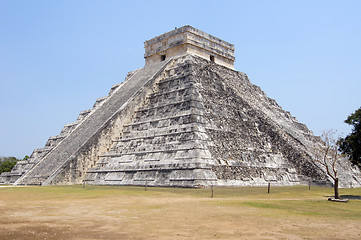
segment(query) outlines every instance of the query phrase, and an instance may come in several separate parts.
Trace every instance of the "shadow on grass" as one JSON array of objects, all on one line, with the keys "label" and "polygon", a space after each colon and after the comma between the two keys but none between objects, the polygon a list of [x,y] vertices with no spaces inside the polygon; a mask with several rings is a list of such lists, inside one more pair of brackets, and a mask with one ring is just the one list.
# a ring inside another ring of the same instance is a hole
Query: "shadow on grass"
[{"label": "shadow on grass", "polygon": [[[342,199],[357,200],[361,200],[361,196],[353,195],[340,195],[341,200]],[[324,197],[328,198],[332,198],[335,196],[333,195],[331,196],[324,196]]]},{"label": "shadow on grass", "polygon": [[361,200],[361,196],[351,195],[342,195],[339,197],[346,199],[357,200]]}]

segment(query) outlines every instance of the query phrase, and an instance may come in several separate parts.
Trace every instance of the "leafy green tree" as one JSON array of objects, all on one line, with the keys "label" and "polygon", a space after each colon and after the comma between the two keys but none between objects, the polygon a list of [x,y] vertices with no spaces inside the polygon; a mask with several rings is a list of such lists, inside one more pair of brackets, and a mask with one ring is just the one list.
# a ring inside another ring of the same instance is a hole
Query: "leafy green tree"
[{"label": "leafy green tree", "polygon": [[9,161],[15,161],[15,162],[19,160],[15,157],[0,157],[0,162]]},{"label": "leafy green tree", "polygon": [[0,157],[0,175],[3,172],[11,172],[11,171],[18,161],[26,160],[30,157],[26,155],[23,159],[18,159],[15,157]]},{"label": "leafy green tree", "polygon": [[339,148],[342,153],[344,153],[353,164],[358,166],[361,167],[361,106],[360,108],[356,110],[353,114],[349,115],[345,122],[346,123],[353,126],[352,132],[344,138],[340,138],[339,143],[340,147]]},{"label": "leafy green tree", "polygon": [[14,161],[4,161],[0,163],[0,173],[5,172],[10,172],[12,169],[16,164],[16,162]]},{"label": "leafy green tree", "polygon": [[0,157],[0,175],[3,172],[10,172],[12,169],[16,164],[18,160],[14,157]]}]

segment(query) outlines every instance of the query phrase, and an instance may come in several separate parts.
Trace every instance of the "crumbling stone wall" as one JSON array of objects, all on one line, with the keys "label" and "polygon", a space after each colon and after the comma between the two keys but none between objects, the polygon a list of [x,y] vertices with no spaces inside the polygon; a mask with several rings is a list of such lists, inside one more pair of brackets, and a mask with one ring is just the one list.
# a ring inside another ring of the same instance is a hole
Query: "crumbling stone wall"
[{"label": "crumbling stone wall", "polygon": [[[196,75],[201,84],[200,92],[202,96],[207,120],[207,132],[213,143],[209,148],[212,154],[222,165],[214,167],[218,178],[229,179],[238,179],[236,172],[240,172],[244,178],[259,178],[262,171],[264,175],[270,175],[277,168],[278,176],[275,180],[280,181],[280,175],[293,175],[289,177],[298,182],[300,176],[305,176],[311,179],[328,180],[324,173],[311,161],[304,144],[312,133],[303,125],[299,124],[296,120],[278,106],[274,100],[267,98],[259,88],[251,84],[246,75],[197,58]],[[282,121],[286,122],[289,128],[295,128],[299,135],[305,135],[302,142],[282,126]],[[280,112],[277,123],[261,110],[264,105],[272,112]],[[257,171],[249,170],[256,167]],[[295,168],[297,175],[293,174]]]}]

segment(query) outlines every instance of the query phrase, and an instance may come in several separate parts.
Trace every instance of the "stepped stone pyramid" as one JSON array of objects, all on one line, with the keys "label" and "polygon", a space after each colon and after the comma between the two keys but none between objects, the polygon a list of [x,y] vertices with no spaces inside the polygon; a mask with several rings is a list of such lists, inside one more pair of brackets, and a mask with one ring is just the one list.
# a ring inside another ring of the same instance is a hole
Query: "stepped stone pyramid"
[{"label": "stepped stone pyramid", "polygon": [[[2,183],[47,185],[84,183],[98,185],[136,185],[190,187],[225,186],[262,186],[270,182],[274,185],[287,185],[304,184],[311,181],[315,184],[328,185],[332,184],[324,169],[314,161],[312,151],[314,144],[320,141],[305,125],[300,123],[272,99],[268,98],[260,88],[250,83],[246,74],[234,70],[234,49],[233,45],[190,26],[184,26],[154,38],[145,42],[145,67],[129,73],[123,83],[113,86],[108,96],[98,99],[92,109],[81,112],[76,122],[66,125],[58,136],[50,137],[44,148],[35,150],[27,161],[18,162],[11,173],[3,173],[0,179]],[[353,187],[361,186],[361,173],[346,161],[339,166],[340,186]]]}]

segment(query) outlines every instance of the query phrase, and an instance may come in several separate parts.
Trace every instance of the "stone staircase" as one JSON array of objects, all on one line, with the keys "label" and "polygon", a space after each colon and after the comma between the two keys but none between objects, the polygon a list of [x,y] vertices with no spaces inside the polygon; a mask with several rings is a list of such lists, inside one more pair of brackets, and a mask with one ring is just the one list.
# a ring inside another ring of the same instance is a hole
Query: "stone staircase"
[{"label": "stone staircase", "polygon": [[130,122],[124,125],[121,137],[115,139],[109,152],[103,155],[94,168],[88,170],[85,181],[89,184],[102,185],[134,185],[165,186],[182,186],[195,187],[203,185],[207,182],[213,182],[217,180],[210,167],[215,164],[208,150],[208,139],[205,129],[203,115],[203,107],[197,88],[197,84],[192,73],[191,64],[184,62],[173,67],[169,66],[164,70],[163,77],[155,84],[153,92],[147,97],[143,105],[138,108]]},{"label": "stone staircase", "polygon": [[35,149],[28,160],[18,162],[11,173],[3,173],[0,178],[0,183],[5,184],[13,183],[21,185],[24,184],[41,185],[59,168],[66,164],[70,157],[76,155],[76,153],[87,140],[103,126],[106,121],[130,99],[132,95],[136,93],[140,86],[141,86],[161,68],[169,62],[169,61],[147,67],[131,72],[127,76],[124,82],[113,86],[109,92],[108,96],[97,99],[92,109],[80,112],[76,122],[65,125],[60,134],[49,138],[44,148],[39,149]]},{"label": "stone staircase", "polygon": [[[114,90],[120,87],[122,84],[121,82],[120,84],[114,85],[109,92],[108,96],[98,99],[94,104],[92,109],[81,111],[76,121],[72,123],[64,125],[64,126],[59,135],[50,137],[47,141],[44,147],[39,149],[35,149],[30,156],[28,160],[19,161],[14,167],[11,172],[2,173],[0,177],[0,184],[12,184],[16,182],[19,178],[31,169],[40,161],[50,152],[56,147],[57,147],[62,140],[69,136],[74,129],[80,124],[81,124],[86,117],[91,113],[95,111],[97,107],[111,95]],[[127,77],[126,80],[133,74],[130,72]]]}]

